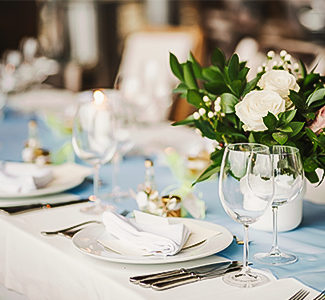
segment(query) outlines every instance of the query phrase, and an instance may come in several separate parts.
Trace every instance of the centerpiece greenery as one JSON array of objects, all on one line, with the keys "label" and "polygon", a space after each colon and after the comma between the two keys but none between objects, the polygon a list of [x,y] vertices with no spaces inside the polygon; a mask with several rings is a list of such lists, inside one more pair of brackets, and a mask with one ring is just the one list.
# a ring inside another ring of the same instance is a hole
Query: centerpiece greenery
[{"label": "centerpiece greenery", "polygon": [[278,56],[272,51],[268,52],[264,63],[256,72],[256,77],[249,81],[247,78],[250,70],[247,66],[247,62],[240,62],[239,56],[235,53],[227,60],[222,50],[215,48],[211,58],[211,65],[203,68],[191,53],[187,62],[180,63],[175,55],[170,52],[170,66],[173,73],[180,81],[179,85],[172,91],[186,98],[188,103],[197,108],[196,112],[185,119],[172,124],[193,126],[200,130],[202,135],[216,142],[215,150],[211,155],[211,164],[199,177],[196,182],[204,181],[219,171],[225,146],[230,143],[248,142],[264,144],[270,146],[278,144],[295,146],[300,150],[306,178],[312,183],[321,183],[325,175],[324,171],[321,179],[317,176],[316,169],[325,169],[325,136],[323,128],[325,128],[325,77],[315,72],[315,68],[309,73],[303,61],[292,63],[292,57],[283,49]]}]

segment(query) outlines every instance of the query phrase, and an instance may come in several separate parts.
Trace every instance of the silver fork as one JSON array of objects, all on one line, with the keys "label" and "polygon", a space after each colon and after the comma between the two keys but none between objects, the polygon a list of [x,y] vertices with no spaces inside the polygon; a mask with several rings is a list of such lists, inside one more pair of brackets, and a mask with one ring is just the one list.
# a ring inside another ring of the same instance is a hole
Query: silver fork
[{"label": "silver fork", "polygon": [[[61,235],[71,238],[78,232],[83,229],[87,225],[97,223],[95,224],[100,224],[103,222],[95,220],[90,220],[92,221],[88,221],[74,225],[70,227],[69,227],[54,231],[42,231],[41,234],[46,236],[57,235]],[[128,215],[130,211],[128,210],[124,210],[121,214],[122,216],[126,216]]]},{"label": "silver fork", "polygon": [[323,291],[317,296],[312,300],[325,300],[325,290]]},{"label": "silver fork", "polygon": [[302,300],[306,298],[309,293],[309,292],[303,289],[301,289],[291,297],[287,300]]}]

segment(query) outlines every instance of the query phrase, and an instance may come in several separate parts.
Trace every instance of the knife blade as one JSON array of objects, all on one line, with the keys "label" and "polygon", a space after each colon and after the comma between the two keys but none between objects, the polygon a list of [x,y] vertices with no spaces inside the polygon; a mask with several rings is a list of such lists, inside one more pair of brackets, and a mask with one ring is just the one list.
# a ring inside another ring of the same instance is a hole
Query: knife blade
[{"label": "knife blade", "polygon": [[175,287],[187,284],[192,283],[203,280],[215,278],[223,276],[228,273],[241,270],[242,269],[242,265],[238,265],[231,268],[227,268],[226,270],[220,270],[213,272],[208,273],[210,274],[202,275],[189,275],[186,277],[180,279],[154,283],[151,287],[155,290],[159,291],[164,290]]},{"label": "knife blade", "polygon": [[234,268],[240,266],[242,266],[242,262],[238,261],[233,261],[224,266],[218,267],[213,267],[209,268],[205,267],[192,268],[195,270],[189,270],[189,269],[185,272],[179,274],[168,276],[150,279],[141,280],[139,283],[140,286],[145,287],[149,287],[154,284],[160,282],[158,283],[164,282],[175,281],[177,280],[195,276],[203,276],[211,273],[218,272],[224,272],[228,270],[229,269]]},{"label": "knife blade", "polygon": [[82,203],[91,201],[87,198],[88,199],[81,199],[70,201],[54,203],[40,203],[25,205],[21,205],[4,207],[0,207],[0,211],[2,211],[8,214],[12,215],[41,209],[49,209],[57,207]]},{"label": "knife blade", "polygon": [[136,276],[130,277],[129,280],[131,282],[137,284],[141,281],[146,280],[150,280],[154,279],[167,277],[179,274],[188,274],[191,272],[199,271],[203,272],[205,270],[206,272],[222,268],[224,268],[231,264],[237,262],[235,261],[221,261],[223,262],[219,262],[206,265],[201,265],[199,266],[186,269],[184,268],[176,269],[169,271],[151,274]]}]

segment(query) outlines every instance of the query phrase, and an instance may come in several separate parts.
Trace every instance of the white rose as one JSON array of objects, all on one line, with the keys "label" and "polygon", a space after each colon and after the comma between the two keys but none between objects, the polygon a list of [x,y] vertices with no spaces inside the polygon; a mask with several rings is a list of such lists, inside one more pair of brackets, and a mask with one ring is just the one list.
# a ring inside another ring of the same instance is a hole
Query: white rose
[{"label": "white rose", "polygon": [[291,74],[287,71],[283,70],[272,70],[268,72],[262,75],[262,76],[258,83],[258,86],[263,89],[273,91],[278,93],[281,97],[285,99],[287,98],[289,94],[289,90],[293,90],[297,92],[299,91],[299,86],[296,81],[296,78]]},{"label": "white rose", "polygon": [[246,131],[263,131],[268,129],[263,122],[263,117],[267,115],[268,112],[270,112],[276,116],[281,112],[285,112],[285,100],[279,96],[279,94],[275,92],[267,90],[263,90],[259,91],[252,91],[246,95],[242,101],[235,105],[235,110],[236,114],[239,118],[244,124],[243,129]]}]

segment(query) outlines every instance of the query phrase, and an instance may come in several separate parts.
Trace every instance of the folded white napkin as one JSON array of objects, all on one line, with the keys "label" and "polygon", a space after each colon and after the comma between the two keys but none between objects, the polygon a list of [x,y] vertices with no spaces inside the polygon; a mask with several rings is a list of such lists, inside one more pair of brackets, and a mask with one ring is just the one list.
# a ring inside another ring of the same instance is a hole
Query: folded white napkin
[{"label": "folded white napkin", "polygon": [[137,223],[133,220],[129,219],[110,211],[105,211],[102,216],[102,220],[107,232],[114,236],[118,239],[128,244],[130,247],[141,250],[146,250],[148,254],[159,256],[164,256],[174,255],[181,250],[183,246],[186,242],[190,234],[190,230],[183,224],[162,225]]},{"label": "folded white napkin", "polygon": [[53,174],[51,168],[43,167],[39,167],[35,164],[21,163],[16,163],[7,162],[0,170],[0,191],[8,193],[28,193],[37,189],[44,187],[54,179]]}]

